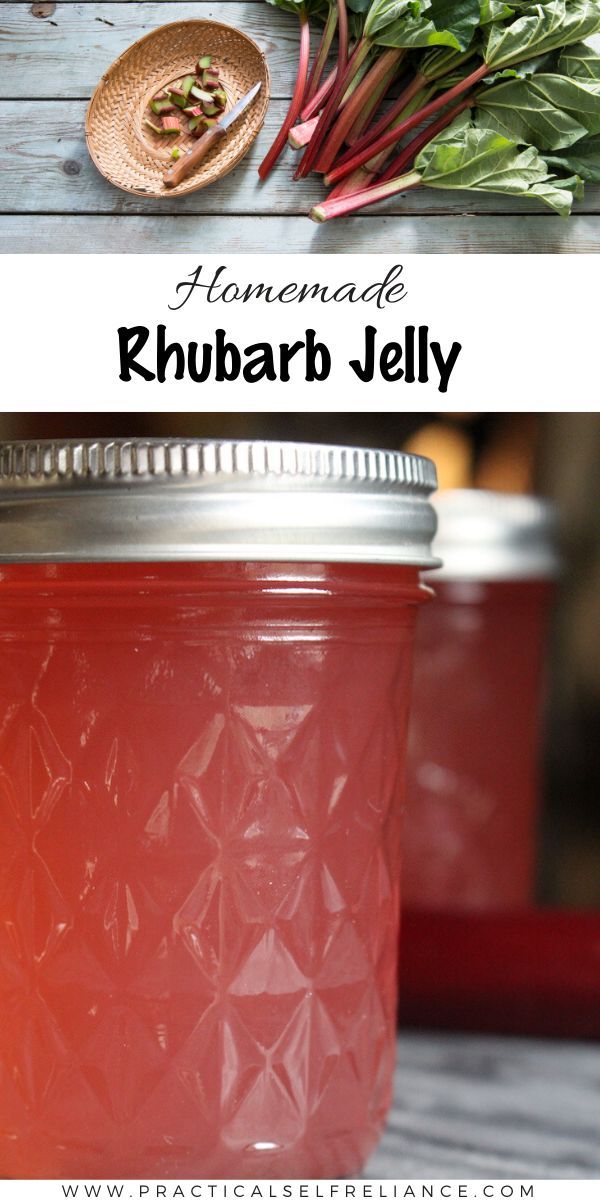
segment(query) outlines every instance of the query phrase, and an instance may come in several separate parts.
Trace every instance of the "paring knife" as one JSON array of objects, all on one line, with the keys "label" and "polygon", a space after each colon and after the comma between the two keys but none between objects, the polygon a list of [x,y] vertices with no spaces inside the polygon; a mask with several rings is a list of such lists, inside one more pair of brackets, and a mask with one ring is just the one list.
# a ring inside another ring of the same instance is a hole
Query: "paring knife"
[{"label": "paring knife", "polygon": [[205,156],[213,145],[224,136],[229,128],[253,100],[260,90],[262,85],[260,81],[246,93],[220,121],[205,132],[200,138],[190,153],[182,156],[163,176],[164,186],[171,188],[177,186],[198,164]]}]

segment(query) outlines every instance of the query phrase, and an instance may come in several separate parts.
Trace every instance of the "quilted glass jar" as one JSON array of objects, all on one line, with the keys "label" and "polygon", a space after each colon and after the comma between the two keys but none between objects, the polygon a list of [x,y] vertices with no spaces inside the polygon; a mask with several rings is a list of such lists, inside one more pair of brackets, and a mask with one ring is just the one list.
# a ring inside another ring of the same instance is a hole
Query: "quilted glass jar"
[{"label": "quilted glass jar", "polygon": [[423,593],[418,567],[431,565],[433,467],[424,460],[391,454],[275,444],[84,444],[0,448],[0,1173],[6,1177],[328,1177],[356,1175],[379,1137],[391,1096],[395,1027],[401,796],[414,618]]},{"label": "quilted glass jar", "polygon": [[410,725],[403,889],[403,899],[410,907],[468,911],[508,910],[533,903],[534,894],[539,790],[539,753],[546,631],[557,566],[554,544],[554,514],[550,505],[535,498],[473,491],[442,492],[436,503],[440,530],[433,546],[445,564],[435,580],[436,601],[423,612],[417,633],[415,683]]}]

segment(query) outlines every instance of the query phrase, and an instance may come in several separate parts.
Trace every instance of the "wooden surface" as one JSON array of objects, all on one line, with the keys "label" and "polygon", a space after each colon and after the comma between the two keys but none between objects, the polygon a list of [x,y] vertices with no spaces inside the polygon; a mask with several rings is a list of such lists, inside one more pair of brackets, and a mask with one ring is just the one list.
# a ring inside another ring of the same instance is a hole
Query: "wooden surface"
[{"label": "wooden surface", "polygon": [[[354,217],[317,227],[305,215],[324,192],[318,176],[294,185],[290,179],[297,158],[288,150],[266,183],[259,183],[256,170],[285,112],[295,70],[297,31],[295,19],[260,0],[200,0],[196,2],[123,0],[45,3],[12,3],[0,3],[0,252],[195,252],[207,250],[241,252],[313,251],[340,252],[596,252],[600,246],[600,188],[588,188],[585,200],[576,206],[576,215],[567,222],[526,202],[422,189]],[[99,78],[118,54],[143,34],[170,20],[204,15],[239,26],[256,39],[267,54],[272,80],[272,103],[265,127],[248,157],[221,184],[179,199],[145,200],[118,191],[101,177],[87,156],[83,128],[86,104]]]},{"label": "wooden surface", "polygon": [[394,1106],[381,1146],[369,1163],[365,1174],[370,1178],[481,1179],[499,1178],[556,1179],[568,1178],[600,1179],[600,1048],[598,1044],[450,1034],[402,1034],[399,1043]]}]

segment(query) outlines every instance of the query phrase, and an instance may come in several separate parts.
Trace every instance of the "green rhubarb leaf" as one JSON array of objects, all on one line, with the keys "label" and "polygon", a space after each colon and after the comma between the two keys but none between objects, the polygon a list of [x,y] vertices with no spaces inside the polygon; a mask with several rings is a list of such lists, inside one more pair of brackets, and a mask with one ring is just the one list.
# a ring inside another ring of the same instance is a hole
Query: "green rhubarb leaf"
[{"label": "green rhubarb leaf", "polygon": [[526,59],[578,42],[600,30],[600,0],[550,0],[546,3],[534,4],[517,19],[508,25],[492,25],[486,39],[484,57],[489,66],[494,69],[513,65]]},{"label": "green rhubarb leaf", "polygon": [[311,17],[316,16],[322,19],[323,14],[327,6],[323,0],[267,0],[268,3],[285,11],[294,13],[299,18],[302,11],[304,9],[307,16]]},{"label": "green rhubarb leaf", "polygon": [[521,144],[531,144],[544,151],[561,149],[572,145],[583,137],[600,132],[600,85],[551,74],[539,74],[525,80],[516,79],[503,82],[490,89],[482,89],[477,100],[477,108],[481,115],[477,122],[483,127],[494,129]]},{"label": "green rhubarb leaf", "polygon": [[554,168],[573,172],[582,179],[589,183],[600,184],[600,135],[580,140],[575,145],[559,154],[545,155],[545,161]]},{"label": "green rhubarb leaf", "polygon": [[496,22],[505,20],[514,15],[514,4],[511,8],[500,0],[480,0],[480,25],[484,26]]},{"label": "green rhubarb leaf", "polygon": [[379,45],[395,47],[420,48],[439,46],[447,46],[459,51],[466,50],[471,43],[475,32],[479,24],[479,0],[433,0],[427,11],[416,17],[410,15],[389,24],[380,24],[378,20],[368,29],[371,13],[365,25],[365,32]]},{"label": "green rhubarb leaf", "polygon": [[422,4],[418,2],[415,6],[414,0],[372,0],[365,24],[365,36],[370,39],[381,30],[389,26],[401,23],[408,18],[417,22],[421,20],[422,13],[429,7],[429,0]]},{"label": "green rhubarb leaf", "polygon": [[268,3],[285,11],[294,13],[298,16],[303,6],[302,0],[267,0]]},{"label": "green rhubarb leaf", "polygon": [[423,183],[434,188],[464,189],[479,192],[492,192],[541,200],[561,215],[569,215],[573,198],[572,191],[551,175],[546,164],[534,147],[521,148],[512,140],[492,130],[478,127],[465,112],[424,148],[416,158],[414,166],[422,178]]},{"label": "green rhubarb leaf", "polygon": [[600,81],[600,48],[584,43],[579,43],[565,49],[559,58],[558,65],[559,73],[574,78]]},{"label": "green rhubarb leaf", "polygon": [[575,176],[568,179],[558,179],[548,175],[548,180],[532,186],[527,193],[528,198],[539,200],[549,206],[559,215],[567,218],[571,212],[573,200],[583,198],[583,184],[581,179]]}]

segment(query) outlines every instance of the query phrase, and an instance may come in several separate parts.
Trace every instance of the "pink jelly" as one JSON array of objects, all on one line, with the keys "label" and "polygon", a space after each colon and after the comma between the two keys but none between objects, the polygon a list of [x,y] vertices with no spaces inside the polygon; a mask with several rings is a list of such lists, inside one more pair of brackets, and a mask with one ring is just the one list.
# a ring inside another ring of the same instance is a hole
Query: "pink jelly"
[{"label": "pink jelly", "polygon": [[[394,1055],[400,856],[399,820],[414,620],[422,594],[417,563],[256,562],[250,548],[247,562],[4,562],[0,579],[0,1173],[14,1177],[328,1177],[356,1175],[378,1140],[390,1101]],[[413,483],[410,502],[427,503]]]},{"label": "pink jelly", "polygon": [[424,610],[418,626],[407,787],[408,801],[402,897],[408,906],[448,910],[506,910],[533,902],[539,798],[539,753],[545,641],[556,561],[552,544],[552,515],[546,504],[528,497],[461,492],[441,494],[437,505],[441,529],[434,546],[445,565],[433,583],[437,599]]}]

